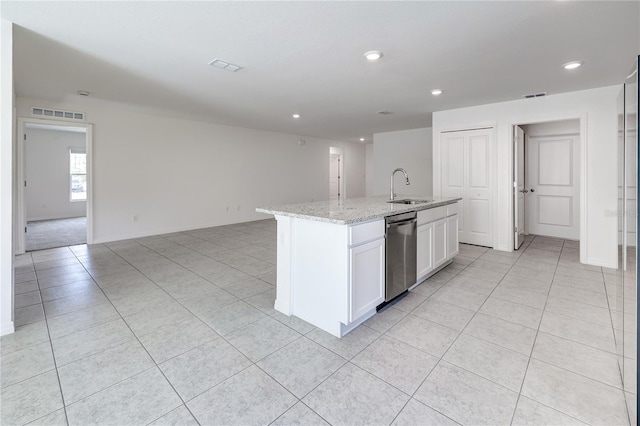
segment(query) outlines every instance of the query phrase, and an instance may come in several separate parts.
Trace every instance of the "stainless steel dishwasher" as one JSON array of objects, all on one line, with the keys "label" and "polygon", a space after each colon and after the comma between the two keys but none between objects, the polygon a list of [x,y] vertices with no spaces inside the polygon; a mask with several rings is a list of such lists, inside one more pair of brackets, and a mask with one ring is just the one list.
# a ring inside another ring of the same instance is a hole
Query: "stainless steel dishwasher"
[{"label": "stainless steel dishwasher", "polygon": [[416,212],[410,212],[386,217],[386,271],[385,302],[388,302],[404,292],[411,286],[416,283],[416,270],[417,266],[416,261],[417,239],[417,216]]}]

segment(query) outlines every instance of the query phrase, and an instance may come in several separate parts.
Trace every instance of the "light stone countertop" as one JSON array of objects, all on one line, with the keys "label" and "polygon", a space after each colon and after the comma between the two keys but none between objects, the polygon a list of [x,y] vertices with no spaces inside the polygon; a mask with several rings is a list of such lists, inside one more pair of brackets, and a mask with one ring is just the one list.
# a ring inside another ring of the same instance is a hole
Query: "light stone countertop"
[{"label": "light stone countertop", "polygon": [[324,201],[256,208],[256,212],[325,222],[343,225],[370,221],[392,215],[413,211],[425,210],[457,202],[460,198],[441,198],[414,196],[397,195],[396,199],[430,200],[429,202],[417,204],[399,204],[387,203],[389,196],[379,196],[348,199],[341,201]]}]

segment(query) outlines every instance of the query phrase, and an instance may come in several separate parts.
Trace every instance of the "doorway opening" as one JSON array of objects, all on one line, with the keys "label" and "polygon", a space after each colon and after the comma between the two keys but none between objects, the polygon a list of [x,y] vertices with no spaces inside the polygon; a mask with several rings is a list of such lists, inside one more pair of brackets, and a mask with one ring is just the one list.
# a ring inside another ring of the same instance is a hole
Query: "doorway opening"
[{"label": "doorway opening", "polygon": [[513,125],[513,192],[514,250],[518,249],[524,241],[524,236],[528,234],[580,241],[580,198],[581,138],[580,119],[564,120]]},{"label": "doorway opening", "polygon": [[342,148],[330,147],[329,158],[329,197],[330,201],[341,201],[345,198],[344,181],[344,171],[343,150]]},{"label": "doorway opening", "polygon": [[91,169],[90,165],[91,133],[91,125],[32,119],[19,119],[18,174],[17,233],[17,253],[89,243],[91,242]]}]

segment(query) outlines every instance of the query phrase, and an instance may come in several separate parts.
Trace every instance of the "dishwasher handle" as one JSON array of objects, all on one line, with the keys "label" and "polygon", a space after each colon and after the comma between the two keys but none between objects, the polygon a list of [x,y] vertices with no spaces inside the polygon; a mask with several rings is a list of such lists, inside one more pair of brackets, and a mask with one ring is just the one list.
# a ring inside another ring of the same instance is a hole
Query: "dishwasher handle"
[{"label": "dishwasher handle", "polygon": [[387,223],[386,227],[388,229],[392,227],[402,226],[405,225],[415,223],[417,222],[415,218],[410,219],[401,221]]}]

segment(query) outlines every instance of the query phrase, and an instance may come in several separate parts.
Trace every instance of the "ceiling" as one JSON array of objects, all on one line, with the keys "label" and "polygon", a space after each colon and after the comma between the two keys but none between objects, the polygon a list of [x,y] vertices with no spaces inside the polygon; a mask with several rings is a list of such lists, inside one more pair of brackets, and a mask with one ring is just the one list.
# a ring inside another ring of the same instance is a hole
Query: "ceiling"
[{"label": "ceiling", "polygon": [[[640,49],[640,2],[529,1],[405,2],[50,2],[1,1],[2,17],[17,24],[14,36],[14,75],[16,95],[82,106],[107,102],[139,110],[224,124],[354,142],[365,136],[369,142],[373,133],[430,126],[433,111],[518,99],[529,93],[546,92],[553,94],[622,83]],[[244,67],[238,72],[230,72],[207,65],[216,57]],[[372,64],[363,57],[364,52],[375,49],[385,53],[381,60]],[[584,60],[584,67],[566,72],[560,65],[573,60]],[[445,92],[436,98],[429,92],[437,87]],[[78,96],[77,90],[91,91],[91,97]],[[376,113],[382,109],[392,112],[386,116]],[[291,118],[293,113],[302,114],[300,119]]]}]

